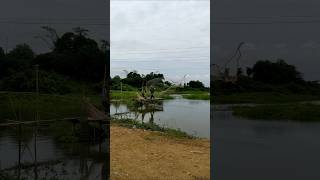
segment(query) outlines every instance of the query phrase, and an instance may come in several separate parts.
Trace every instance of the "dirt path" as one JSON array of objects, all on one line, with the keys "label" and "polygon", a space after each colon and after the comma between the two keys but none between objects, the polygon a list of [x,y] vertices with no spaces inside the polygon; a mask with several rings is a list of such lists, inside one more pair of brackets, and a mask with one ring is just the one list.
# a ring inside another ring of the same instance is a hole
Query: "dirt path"
[{"label": "dirt path", "polygon": [[115,125],[111,125],[111,180],[134,179],[138,180],[167,179],[173,180],[196,179],[209,179],[210,175],[210,145],[209,140],[194,140],[184,139],[182,140],[166,137],[157,132],[146,131],[139,129],[131,129],[122,127]]}]

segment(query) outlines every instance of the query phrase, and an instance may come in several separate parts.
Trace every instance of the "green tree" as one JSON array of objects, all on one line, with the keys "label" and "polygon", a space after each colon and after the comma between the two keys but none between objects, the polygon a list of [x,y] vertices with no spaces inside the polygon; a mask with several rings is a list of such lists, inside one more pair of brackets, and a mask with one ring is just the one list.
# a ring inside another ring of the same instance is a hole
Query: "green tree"
[{"label": "green tree", "polygon": [[10,51],[8,55],[9,57],[21,60],[32,60],[34,58],[35,54],[29,45],[25,44],[21,44],[17,45],[14,49]]},{"label": "green tree", "polygon": [[189,81],[189,83],[187,83],[187,86],[191,88],[204,88],[205,87],[203,83],[201,81],[197,80],[198,81]]},{"label": "green tree", "polygon": [[4,58],[5,57],[5,53],[2,47],[0,47],[0,60]]},{"label": "green tree", "polygon": [[253,79],[264,83],[275,84],[279,84],[295,82],[302,82],[303,80],[301,76],[301,73],[297,71],[295,66],[287,64],[284,60],[280,59],[279,59],[275,62],[270,62],[269,60],[261,61],[256,62],[252,69]]},{"label": "green tree", "polygon": [[49,53],[44,54],[37,56],[35,62],[39,64],[47,70],[51,70],[56,72],[70,77],[76,80],[82,80],[94,82],[99,82],[103,79],[104,73],[104,66],[108,63],[107,60],[109,56],[109,49],[103,50],[101,49],[96,41],[87,37],[88,30],[76,28],[74,32],[68,32],[64,33],[61,37],[57,36],[53,36],[56,38],[54,45],[53,51]]}]

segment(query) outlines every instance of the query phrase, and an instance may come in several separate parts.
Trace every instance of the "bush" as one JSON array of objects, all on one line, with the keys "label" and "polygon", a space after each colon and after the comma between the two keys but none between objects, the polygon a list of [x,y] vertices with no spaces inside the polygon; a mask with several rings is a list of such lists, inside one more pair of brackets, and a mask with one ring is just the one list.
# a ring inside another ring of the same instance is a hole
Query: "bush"
[{"label": "bush", "polygon": [[[32,70],[24,70],[26,71],[18,72],[12,72],[9,76],[2,79],[0,83],[0,90],[7,91],[11,91],[26,92],[33,91],[33,93],[36,89],[36,83],[35,72]],[[70,93],[72,85],[70,83],[66,78],[61,75],[57,74],[53,72],[39,71],[39,91],[43,93],[54,93],[63,94]]]}]

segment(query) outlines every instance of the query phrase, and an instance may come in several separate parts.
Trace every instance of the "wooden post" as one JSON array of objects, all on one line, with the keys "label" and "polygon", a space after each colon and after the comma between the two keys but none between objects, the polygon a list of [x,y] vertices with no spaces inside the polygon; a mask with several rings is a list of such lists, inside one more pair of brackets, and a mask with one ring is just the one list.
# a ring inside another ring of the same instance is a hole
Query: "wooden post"
[{"label": "wooden post", "polygon": [[36,180],[38,179],[37,164],[37,134],[38,128],[39,112],[38,106],[39,100],[39,66],[38,64],[34,66],[36,66],[36,113],[35,117],[36,122],[34,136],[34,161],[35,165],[34,168],[35,178]]},{"label": "wooden post", "polygon": [[20,179],[21,169],[21,135],[22,137],[21,132],[21,124],[19,124],[18,127],[19,144],[18,151],[19,149],[18,160],[18,179]]}]

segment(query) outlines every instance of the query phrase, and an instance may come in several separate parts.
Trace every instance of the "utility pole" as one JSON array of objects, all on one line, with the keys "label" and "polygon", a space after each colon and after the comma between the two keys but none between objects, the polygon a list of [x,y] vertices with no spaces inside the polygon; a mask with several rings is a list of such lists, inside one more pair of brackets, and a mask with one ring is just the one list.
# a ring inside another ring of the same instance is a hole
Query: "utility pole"
[{"label": "utility pole", "polygon": [[6,35],[6,39],[5,50],[5,54],[9,53],[8,52],[8,37]]},{"label": "utility pole", "polygon": [[34,140],[34,160],[35,162],[34,167],[35,179],[38,179],[37,166],[37,133],[38,129],[39,113],[39,108],[38,110],[39,106],[39,65],[37,65],[39,64],[35,65],[36,69],[36,113],[35,117],[36,123],[35,127]]},{"label": "utility pole", "polygon": [[123,97],[122,96],[122,83],[120,78],[121,91],[121,102]]}]

